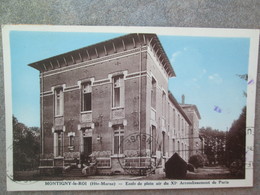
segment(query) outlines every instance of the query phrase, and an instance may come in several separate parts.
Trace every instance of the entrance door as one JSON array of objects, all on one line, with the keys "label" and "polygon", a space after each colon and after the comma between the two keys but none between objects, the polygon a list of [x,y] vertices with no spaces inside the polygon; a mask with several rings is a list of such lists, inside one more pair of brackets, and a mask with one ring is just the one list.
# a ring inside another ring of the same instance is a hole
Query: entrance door
[{"label": "entrance door", "polygon": [[87,164],[90,162],[90,158],[89,156],[92,152],[92,137],[84,137],[84,155],[86,159],[85,160]]}]

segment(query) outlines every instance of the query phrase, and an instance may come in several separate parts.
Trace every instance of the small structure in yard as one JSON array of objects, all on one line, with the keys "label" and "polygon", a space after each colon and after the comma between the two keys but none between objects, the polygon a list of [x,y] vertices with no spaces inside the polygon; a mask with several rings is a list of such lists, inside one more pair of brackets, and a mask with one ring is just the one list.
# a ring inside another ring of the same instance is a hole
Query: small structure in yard
[{"label": "small structure in yard", "polygon": [[187,163],[176,153],[174,153],[170,159],[165,163],[165,168],[166,178],[173,179],[182,179],[186,177],[187,169]]}]

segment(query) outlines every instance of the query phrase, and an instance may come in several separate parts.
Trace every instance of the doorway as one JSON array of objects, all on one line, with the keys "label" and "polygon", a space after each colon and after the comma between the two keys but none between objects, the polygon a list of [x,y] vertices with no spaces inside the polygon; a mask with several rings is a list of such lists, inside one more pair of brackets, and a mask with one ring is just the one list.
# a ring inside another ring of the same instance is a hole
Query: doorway
[{"label": "doorway", "polygon": [[90,162],[90,156],[92,152],[92,137],[84,137],[84,154],[85,160],[84,160],[88,165]]}]

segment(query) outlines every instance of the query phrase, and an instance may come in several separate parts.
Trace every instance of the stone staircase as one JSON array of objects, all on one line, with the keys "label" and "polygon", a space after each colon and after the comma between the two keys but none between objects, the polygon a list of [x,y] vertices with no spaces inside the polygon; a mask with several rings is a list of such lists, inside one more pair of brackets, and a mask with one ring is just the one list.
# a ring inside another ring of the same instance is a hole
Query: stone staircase
[{"label": "stone staircase", "polygon": [[96,175],[96,171],[97,171],[96,167],[96,163],[91,163],[90,165],[83,168],[79,168],[74,166],[67,166],[63,171],[62,175],[64,176],[62,177],[84,177],[92,175]]},{"label": "stone staircase", "polygon": [[96,163],[90,163],[90,165],[85,167],[82,169],[82,173],[87,176],[91,175],[95,175],[97,170],[96,167]]}]

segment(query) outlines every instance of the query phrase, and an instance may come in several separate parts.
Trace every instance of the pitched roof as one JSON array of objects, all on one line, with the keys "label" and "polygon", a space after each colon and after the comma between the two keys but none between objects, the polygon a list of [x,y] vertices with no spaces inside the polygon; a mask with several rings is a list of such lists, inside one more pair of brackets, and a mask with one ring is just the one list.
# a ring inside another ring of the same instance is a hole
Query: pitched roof
[{"label": "pitched roof", "polygon": [[190,104],[180,104],[181,107],[185,109],[185,108],[189,108],[193,109],[196,113],[199,119],[201,119],[201,117],[198,109],[196,105]]},{"label": "pitched roof", "polygon": [[182,108],[173,95],[170,91],[168,91],[168,95],[170,100],[175,106],[178,110],[180,112],[190,125],[192,124],[192,123],[189,118],[186,114]]}]

